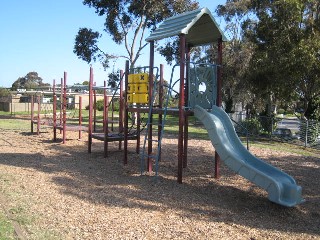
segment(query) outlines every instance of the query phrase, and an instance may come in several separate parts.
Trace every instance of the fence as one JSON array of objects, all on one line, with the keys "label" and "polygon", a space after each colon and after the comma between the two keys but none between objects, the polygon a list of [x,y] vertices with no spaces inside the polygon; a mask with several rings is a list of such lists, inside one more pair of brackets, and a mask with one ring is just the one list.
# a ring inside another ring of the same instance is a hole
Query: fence
[{"label": "fence", "polygon": [[234,123],[235,128],[239,136],[244,137],[250,140],[258,138],[264,138],[265,140],[285,142],[301,146],[315,148],[320,149],[320,122],[314,120],[300,119],[296,117],[285,118],[260,116],[254,117],[244,117],[243,115],[239,116],[239,114],[232,114],[231,117]]}]

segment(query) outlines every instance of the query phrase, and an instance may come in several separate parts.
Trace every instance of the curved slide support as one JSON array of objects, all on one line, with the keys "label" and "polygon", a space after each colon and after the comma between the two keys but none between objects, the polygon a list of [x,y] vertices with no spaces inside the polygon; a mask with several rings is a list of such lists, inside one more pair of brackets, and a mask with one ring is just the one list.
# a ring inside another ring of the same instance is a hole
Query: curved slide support
[{"label": "curved slide support", "polygon": [[289,175],[256,157],[254,156],[245,148],[235,132],[233,125],[229,117],[221,107],[213,106],[212,111],[209,112],[197,105],[194,110],[194,114],[204,125],[207,130],[212,143],[221,158],[227,166],[237,173],[268,192],[268,199],[271,201],[284,206],[291,207],[303,202],[302,195],[302,188],[296,184],[295,180]]}]

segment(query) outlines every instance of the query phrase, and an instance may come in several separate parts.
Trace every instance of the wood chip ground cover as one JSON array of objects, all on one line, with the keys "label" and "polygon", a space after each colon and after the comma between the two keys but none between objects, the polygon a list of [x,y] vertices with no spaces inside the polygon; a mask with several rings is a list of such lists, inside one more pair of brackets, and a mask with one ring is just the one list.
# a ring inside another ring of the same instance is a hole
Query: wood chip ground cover
[{"label": "wood chip ground cover", "polygon": [[266,192],[230,171],[222,163],[221,170],[221,179],[212,178],[214,166],[213,160],[214,150],[210,142],[203,140],[190,140],[188,151],[188,167],[184,170],[183,185],[176,182],[177,167],[177,141],[174,136],[166,136],[163,142],[162,160],[160,164],[158,178],[146,175],[140,176],[140,158],[134,151],[135,145],[132,141],[129,146],[129,162],[125,167],[122,163],[123,153],[117,149],[117,143],[110,143],[109,158],[103,158],[102,142],[94,141],[91,155],[87,153],[87,135],[83,134],[83,140],[77,140],[77,133],[68,132],[68,139],[66,144],[52,142],[52,132],[43,132],[38,136],[23,131],[2,129],[0,133],[0,187],[2,199],[6,199],[6,206],[15,216],[22,229],[26,239],[320,239],[320,157],[302,156],[297,154],[253,147],[250,150],[257,156],[278,167],[294,177],[303,188],[303,195],[307,202],[292,208],[285,208],[268,201]]}]

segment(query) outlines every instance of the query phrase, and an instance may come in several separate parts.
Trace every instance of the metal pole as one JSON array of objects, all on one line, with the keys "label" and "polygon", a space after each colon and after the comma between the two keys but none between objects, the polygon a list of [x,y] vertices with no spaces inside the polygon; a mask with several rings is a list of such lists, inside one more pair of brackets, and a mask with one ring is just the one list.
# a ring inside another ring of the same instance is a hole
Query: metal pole
[{"label": "metal pole", "polygon": [[88,153],[91,153],[92,143],[92,109],[93,111],[92,107],[93,95],[92,97],[93,91],[92,93],[93,77],[93,71],[92,67],[90,67],[89,84],[89,112],[88,135]]},{"label": "metal pole", "polygon": [[[153,84],[153,76],[154,58],[154,41],[151,41],[150,44],[150,50],[149,69],[149,108],[152,107],[152,102]],[[149,122],[150,124],[148,128],[148,158],[147,162],[148,168],[148,172],[152,172],[152,159],[149,157],[152,153],[152,123],[153,117],[152,112],[150,117],[149,115]]]},{"label": "metal pole", "polygon": [[180,91],[179,98],[179,126],[178,147],[178,183],[182,183],[183,160],[184,140],[184,126],[185,122],[184,120],[185,114],[184,107],[185,103],[184,88],[185,67],[185,50],[186,38],[184,34],[182,34],[178,37],[180,37],[180,86],[179,93]]}]

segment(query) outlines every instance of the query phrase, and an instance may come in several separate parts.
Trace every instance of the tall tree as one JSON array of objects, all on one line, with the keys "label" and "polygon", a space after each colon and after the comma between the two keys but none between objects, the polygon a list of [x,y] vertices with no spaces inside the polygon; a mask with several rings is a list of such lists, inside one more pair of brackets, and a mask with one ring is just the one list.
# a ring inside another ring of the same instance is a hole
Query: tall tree
[{"label": "tall tree", "polygon": [[231,19],[238,14],[245,14],[246,19],[242,24],[243,36],[253,44],[254,50],[247,73],[247,76],[250,81],[255,93],[259,94],[262,98],[267,99],[272,96],[274,100],[281,100],[290,101],[295,97],[299,96],[305,102],[305,111],[313,99],[319,95],[320,91],[319,65],[320,51],[319,17],[320,5],[319,0],[228,0],[225,6],[230,6],[225,13]]},{"label": "tall tree", "polygon": [[13,83],[11,88],[12,90],[16,90],[21,88],[26,89],[34,89],[40,87],[46,86],[50,86],[51,85],[47,83],[43,83],[43,79],[39,76],[37,72],[30,72],[23,77],[20,77]]},{"label": "tall tree", "polygon": [[123,44],[127,53],[126,55],[118,55],[109,49],[103,50],[98,47],[98,40],[101,36],[100,33],[89,28],[80,28],[80,29],[75,39],[74,52],[79,58],[89,63],[98,60],[102,63],[105,68],[109,66],[109,60],[115,58],[121,57],[129,60],[131,67],[135,65],[136,62],[141,55],[142,50],[146,47],[147,44],[144,40],[146,32],[155,28],[157,24],[166,18],[185,11],[198,8],[198,1],[190,0],[143,0],[139,1],[131,0],[84,0],[83,3],[88,6],[95,8],[97,14],[105,19],[104,27],[106,28],[103,30],[109,34],[114,42],[120,45]]}]

